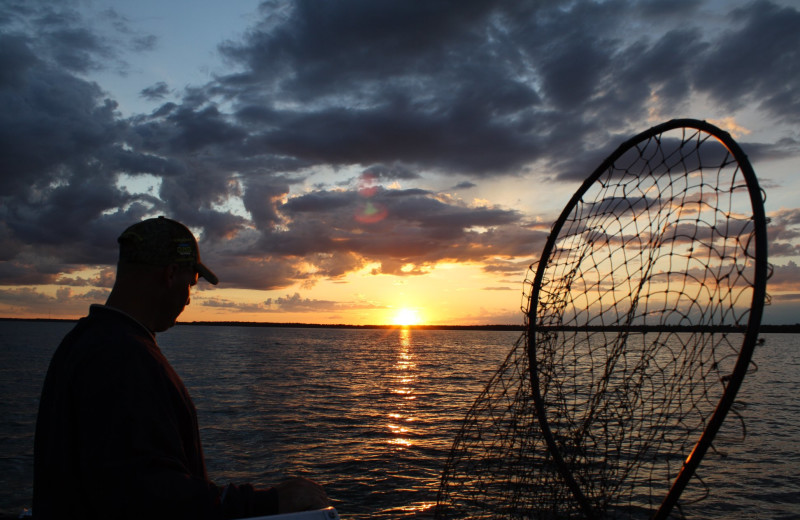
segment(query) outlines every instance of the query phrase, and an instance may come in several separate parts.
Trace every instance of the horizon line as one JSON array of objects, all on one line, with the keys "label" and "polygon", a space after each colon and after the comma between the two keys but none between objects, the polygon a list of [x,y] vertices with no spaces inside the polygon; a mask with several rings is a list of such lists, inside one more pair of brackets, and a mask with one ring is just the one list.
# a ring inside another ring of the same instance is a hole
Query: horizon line
[{"label": "horizon line", "polygon": [[[504,331],[525,331],[525,324],[474,324],[466,325],[444,324],[420,324],[408,325],[386,324],[323,324],[296,322],[263,322],[224,320],[220,321],[178,321],[174,326],[185,326],[189,325],[202,326],[229,326],[252,327],[303,328],[339,328],[362,329],[411,329],[434,330],[481,330]],[[791,332],[800,333],[800,323],[793,324],[760,324],[759,332]],[[76,322],[81,318],[34,318],[0,317],[0,321],[62,322]],[[664,330],[679,329],[683,327],[666,325],[657,327]],[[606,327],[597,327],[609,330],[619,329],[619,326],[610,325]],[[703,326],[683,326],[688,329],[696,329]],[[631,331],[642,327],[630,326]],[[575,329],[582,329],[586,327],[578,327]]]}]

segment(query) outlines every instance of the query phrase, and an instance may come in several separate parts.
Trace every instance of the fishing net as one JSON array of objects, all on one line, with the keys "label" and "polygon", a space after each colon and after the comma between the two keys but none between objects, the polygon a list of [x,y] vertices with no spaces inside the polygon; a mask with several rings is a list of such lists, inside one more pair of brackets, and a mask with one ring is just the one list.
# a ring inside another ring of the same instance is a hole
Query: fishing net
[{"label": "fishing net", "polygon": [[680,499],[688,484],[696,485],[696,469],[725,418],[748,367],[756,340],[766,293],[766,224],[761,190],[746,156],[728,134],[705,122],[675,119],[633,137],[610,155],[580,187],[554,225],[532,279],[525,283],[526,330],[467,414],[443,472],[436,511],[438,518],[662,518],[682,512],[681,503],[697,497],[691,491]]}]

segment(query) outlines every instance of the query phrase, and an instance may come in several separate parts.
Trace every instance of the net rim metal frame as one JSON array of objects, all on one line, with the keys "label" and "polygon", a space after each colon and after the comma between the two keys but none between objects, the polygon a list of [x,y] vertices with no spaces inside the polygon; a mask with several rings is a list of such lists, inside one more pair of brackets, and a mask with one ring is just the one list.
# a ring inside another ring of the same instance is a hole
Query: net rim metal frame
[{"label": "net rim metal frame", "polygon": [[547,413],[540,391],[536,354],[537,308],[542,279],[562,227],[577,204],[594,183],[626,152],[640,142],[671,130],[690,128],[709,134],[726,147],[738,164],[748,189],[753,215],[755,242],[755,255],[753,293],[750,313],[739,356],[727,386],[705,429],[681,468],[668,493],[653,518],[661,520],[667,517],[694,473],[711,444],[732,405],[746,373],[756,344],[766,296],[766,282],[768,274],[766,220],[761,191],[754,171],[746,155],[729,133],[705,121],[683,118],[668,121],[641,132],[623,143],[599,165],[574,194],[552,227],[538,264],[531,291],[529,307],[526,314],[528,343],[527,348],[534,405],[543,436],[562,477],[587,518],[594,518],[595,514],[589,501],[583,493],[560,453],[547,420]]}]

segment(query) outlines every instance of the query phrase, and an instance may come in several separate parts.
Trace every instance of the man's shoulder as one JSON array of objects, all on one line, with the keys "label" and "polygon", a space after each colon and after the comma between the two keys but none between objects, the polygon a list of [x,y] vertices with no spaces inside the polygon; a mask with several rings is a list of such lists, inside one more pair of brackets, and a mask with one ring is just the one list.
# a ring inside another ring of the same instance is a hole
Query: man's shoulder
[{"label": "man's shoulder", "polygon": [[77,363],[112,362],[124,363],[152,357],[154,351],[159,351],[154,338],[136,322],[122,314],[101,306],[93,306],[88,316],[81,319],[62,341],[58,349],[60,355]]},{"label": "man's shoulder", "polygon": [[147,329],[144,325],[128,314],[121,310],[108,306],[95,304],[91,306],[88,316],[84,319],[94,325],[101,326],[108,326],[129,334],[140,335],[154,339],[153,333]]}]

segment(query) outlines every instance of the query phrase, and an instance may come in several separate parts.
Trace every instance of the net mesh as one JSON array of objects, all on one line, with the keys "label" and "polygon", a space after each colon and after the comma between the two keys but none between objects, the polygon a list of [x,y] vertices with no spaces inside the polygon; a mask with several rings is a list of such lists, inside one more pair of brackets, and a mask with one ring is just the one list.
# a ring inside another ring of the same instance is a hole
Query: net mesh
[{"label": "net mesh", "polygon": [[[738,161],[722,143],[704,130],[683,127],[656,133],[621,147],[616,158],[595,172],[595,181],[585,184],[556,223],[533,282],[526,282],[526,330],[467,414],[443,472],[437,506],[437,518],[584,518],[587,504],[596,518],[648,518],[657,510],[722,398],[741,353],[750,318],[757,277],[754,215],[750,194]],[[585,500],[575,495],[566,479],[571,477]],[[682,502],[697,495],[690,487]]]}]

